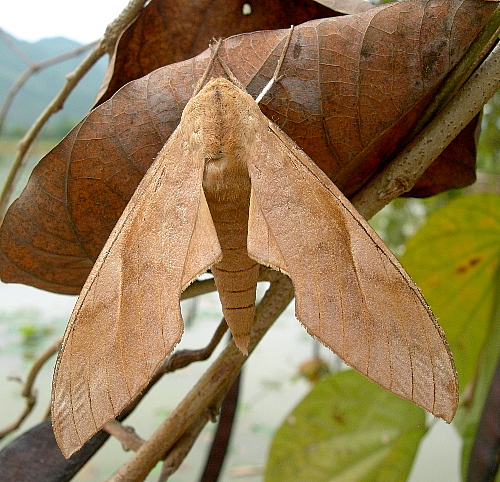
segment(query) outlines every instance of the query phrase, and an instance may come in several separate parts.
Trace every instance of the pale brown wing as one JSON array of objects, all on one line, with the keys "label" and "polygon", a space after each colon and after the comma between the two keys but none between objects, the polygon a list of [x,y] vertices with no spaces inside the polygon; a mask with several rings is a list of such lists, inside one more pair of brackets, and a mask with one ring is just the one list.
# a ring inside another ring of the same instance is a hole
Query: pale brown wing
[{"label": "pale brown wing", "polygon": [[147,384],[154,373],[181,338],[183,326],[180,310],[180,293],[193,279],[220,259],[221,251],[202,188],[203,164],[197,163],[178,128],[169,140],[145,176],[117,224],[96,263],[80,295],[68,325],[54,375],[52,401],[52,420],[57,441],[65,456],[69,456],[105,424],[116,416]]},{"label": "pale brown wing", "polygon": [[261,263],[283,271],[290,276],[296,292],[296,315],[310,333],[330,348],[348,364],[381,386],[448,421],[452,420],[457,404],[457,385],[455,369],[444,335],[417,287],[396,259],[368,224],[335,186],[295,144],[273,124],[263,118],[255,134],[255,142],[250,146],[248,164],[252,186],[249,221],[248,249],[250,257]]}]

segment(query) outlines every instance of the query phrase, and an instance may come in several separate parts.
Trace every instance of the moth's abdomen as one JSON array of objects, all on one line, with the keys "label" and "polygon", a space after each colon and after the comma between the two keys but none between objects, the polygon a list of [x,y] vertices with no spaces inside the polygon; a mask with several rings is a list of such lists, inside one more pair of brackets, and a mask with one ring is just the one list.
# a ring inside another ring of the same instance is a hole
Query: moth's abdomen
[{"label": "moth's abdomen", "polygon": [[251,328],[254,321],[256,288],[259,270],[259,265],[248,256],[247,247],[248,212],[248,199],[237,202],[223,202],[211,198],[207,194],[207,199],[222,250],[222,260],[211,268],[221,302],[224,316],[233,336],[235,342],[242,352],[247,354]]}]

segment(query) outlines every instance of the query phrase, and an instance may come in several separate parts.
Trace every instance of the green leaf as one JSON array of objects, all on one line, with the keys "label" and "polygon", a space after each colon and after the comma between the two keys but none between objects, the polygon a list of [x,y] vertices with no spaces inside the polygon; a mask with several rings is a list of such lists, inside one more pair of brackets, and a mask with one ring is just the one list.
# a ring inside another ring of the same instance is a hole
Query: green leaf
[{"label": "green leaf", "polygon": [[380,481],[388,482],[405,480],[411,468],[420,440],[427,431],[424,411],[406,400],[401,399],[371,382],[351,369],[328,376],[320,381],[287,418],[276,434],[271,447],[264,479],[269,482],[292,481],[296,482],[331,481],[341,482]]},{"label": "green leaf", "polygon": [[400,260],[420,288],[438,319],[444,331],[454,357],[461,390],[473,379],[481,351],[486,341],[491,322],[495,298],[498,288],[497,273],[499,268],[500,252],[500,196],[482,194],[458,198],[430,216],[427,222],[415,236],[408,242],[406,254]]},{"label": "green leaf", "polygon": [[444,330],[454,357],[462,393],[469,382],[473,382],[472,389],[467,390],[467,399],[460,406],[454,421],[463,438],[462,473],[466,474],[470,453],[486,396],[500,352],[500,196],[493,194],[481,194],[456,199],[430,217],[427,223],[408,244],[407,253],[401,261],[422,290]]},{"label": "green leaf", "polygon": [[454,421],[461,434],[463,439],[462,470],[465,480],[470,456],[476,435],[477,427],[481,417],[485,401],[488,394],[494,373],[500,354],[500,269],[498,269],[495,283],[495,300],[492,312],[490,327],[486,338],[486,342],[481,354],[480,362],[477,368],[477,373],[471,397],[472,401],[460,407]]}]

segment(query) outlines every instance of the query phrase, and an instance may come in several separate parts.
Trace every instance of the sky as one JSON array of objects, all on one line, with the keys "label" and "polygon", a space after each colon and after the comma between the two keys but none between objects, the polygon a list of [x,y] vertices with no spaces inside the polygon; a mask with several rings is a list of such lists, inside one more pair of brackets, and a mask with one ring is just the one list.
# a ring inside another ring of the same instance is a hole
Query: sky
[{"label": "sky", "polygon": [[62,36],[75,40],[81,43],[89,43],[101,37],[106,27],[122,10],[127,4],[129,0],[0,0],[0,27],[16,37],[28,41],[36,41],[42,38]]}]

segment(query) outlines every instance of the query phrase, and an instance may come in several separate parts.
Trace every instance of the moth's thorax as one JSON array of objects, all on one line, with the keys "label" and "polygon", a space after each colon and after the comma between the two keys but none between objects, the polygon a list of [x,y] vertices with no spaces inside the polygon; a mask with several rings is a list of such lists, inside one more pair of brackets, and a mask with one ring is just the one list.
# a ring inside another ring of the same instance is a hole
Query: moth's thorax
[{"label": "moth's thorax", "polygon": [[[250,192],[250,181],[248,173],[246,154],[255,138],[252,134],[253,120],[261,113],[257,105],[249,95],[225,79],[219,78],[211,81],[187,105],[183,114],[184,135],[188,138],[193,151],[205,165],[203,186],[207,195],[211,194],[218,198],[230,199]],[[253,102],[248,102],[249,97]]]}]

